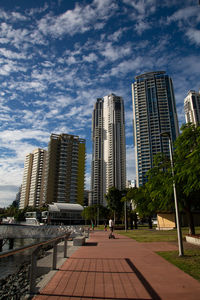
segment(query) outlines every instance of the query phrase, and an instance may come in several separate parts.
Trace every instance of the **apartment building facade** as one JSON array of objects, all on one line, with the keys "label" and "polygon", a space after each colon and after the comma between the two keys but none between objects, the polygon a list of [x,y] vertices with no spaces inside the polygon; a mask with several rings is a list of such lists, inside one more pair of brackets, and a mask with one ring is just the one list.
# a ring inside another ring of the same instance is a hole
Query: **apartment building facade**
[{"label": "apartment building facade", "polygon": [[191,123],[197,126],[198,125],[200,125],[200,91],[198,92],[193,91],[195,90],[190,90],[188,93],[187,97],[184,100],[184,107],[186,123]]},{"label": "apartment building facade", "polygon": [[77,203],[83,205],[84,199],[84,192],[85,170],[85,140],[78,137],[74,135],[64,134],[56,135],[58,134],[51,134],[50,141],[48,147],[47,161],[46,165],[45,178],[44,199],[46,203],[60,202],[61,203]]},{"label": "apartment building facade", "polygon": [[46,157],[46,150],[38,148],[33,151],[33,152],[26,155],[24,167],[24,171],[20,198],[19,208],[22,209],[28,206],[36,207],[40,207],[42,205],[43,201],[44,176],[45,165]]},{"label": "apartment building facade", "polygon": [[91,178],[91,204],[97,204],[106,205],[104,197],[110,187],[115,187],[121,190],[125,188],[126,184],[126,160],[125,137],[125,128],[124,105],[123,99],[113,94],[111,94],[102,98],[98,98],[94,106],[92,121],[92,140],[93,146],[92,155]]},{"label": "apartment building facade", "polygon": [[175,141],[179,133],[178,120],[172,80],[164,71],[157,71],[155,72],[149,72],[135,77],[135,81],[132,85],[133,116],[134,138],[136,161],[136,183],[138,187],[146,183],[147,179],[146,174],[148,170],[152,168],[153,164],[153,158],[157,153],[162,152],[169,156],[169,141],[168,137],[161,136],[161,133],[168,132],[172,141]]}]

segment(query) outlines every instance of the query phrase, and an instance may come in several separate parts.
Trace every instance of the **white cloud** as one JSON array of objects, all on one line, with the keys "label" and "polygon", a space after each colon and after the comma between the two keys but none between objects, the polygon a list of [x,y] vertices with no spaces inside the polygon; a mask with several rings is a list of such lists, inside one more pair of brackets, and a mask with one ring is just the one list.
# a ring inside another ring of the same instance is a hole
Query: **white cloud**
[{"label": "white cloud", "polygon": [[39,7],[28,9],[26,10],[26,14],[30,16],[34,16],[38,14],[40,14],[44,12],[48,9],[48,4],[45,2],[43,7]]},{"label": "white cloud", "polygon": [[137,12],[138,14],[143,15],[147,12],[150,13],[154,12],[156,8],[156,1],[154,0],[123,0],[124,3],[129,5],[133,7]]},{"label": "white cloud", "polygon": [[[0,185],[0,208],[7,207],[12,204],[12,201],[14,201],[16,197],[16,193],[18,192],[19,186],[17,185],[9,185],[2,186]],[[0,172],[0,176],[9,176],[7,175],[8,173],[6,172],[1,174],[1,170]],[[14,177],[13,175],[10,176]]]},{"label": "white cloud", "polygon": [[125,45],[121,46],[115,46],[111,43],[109,42],[102,45],[101,44],[102,49],[101,51],[101,55],[102,55],[111,61],[114,61],[120,58],[125,57],[126,57],[131,54],[132,48],[131,50],[131,45],[129,43]]},{"label": "white cloud", "polygon": [[134,27],[134,30],[140,35],[146,30],[152,27],[152,26],[151,22],[149,22],[148,18],[151,14],[155,13],[156,9],[156,5],[157,5],[155,0],[123,0],[124,3],[132,7],[133,11],[131,11],[129,15],[131,19],[135,21],[136,23]]},{"label": "white cloud", "polygon": [[118,6],[111,0],[95,0],[89,5],[82,5],[76,4],[74,10],[68,10],[62,14],[58,16],[53,16],[52,14],[48,14],[44,17],[38,22],[38,27],[41,32],[45,35],[51,34],[54,37],[58,37],[66,34],[73,35],[77,33],[83,33],[91,29],[92,25],[96,24],[97,20],[102,21],[100,20],[105,20],[111,16],[114,12]]},{"label": "white cloud", "polygon": [[125,60],[120,63],[115,67],[112,68],[110,74],[113,76],[120,76],[128,73],[129,72],[137,73],[141,68],[142,67],[143,59],[142,57],[135,57],[137,58],[126,60]]},{"label": "white cloud", "polygon": [[[9,145],[16,145],[16,142],[18,142],[24,139],[33,139],[37,140],[41,142],[47,142],[49,135],[49,133],[43,131],[37,130],[25,129],[21,129],[23,130],[9,130],[1,131],[0,134],[0,140],[2,140],[2,144],[7,147],[10,148]],[[14,147],[14,150],[17,150],[17,148],[15,149]]]},{"label": "white cloud", "polygon": [[[0,172],[0,176],[1,180],[0,185],[0,207],[9,205],[15,198],[16,193],[18,189],[22,182],[23,171],[23,167],[26,154],[31,153],[34,149],[38,147],[38,144],[44,144],[47,146],[50,136],[50,134],[46,132],[37,130],[27,130],[24,129],[20,130],[6,130],[0,132],[0,142],[7,151],[12,153],[12,156],[7,156],[1,155],[0,160],[0,166],[1,164]],[[29,140],[29,142],[26,141]],[[9,187],[12,186],[12,188]]]},{"label": "white cloud", "polygon": [[190,40],[191,42],[197,45],[200,45],[200,30],[194,29],[195,28],[191,28],[186,31],[186,35]]},{"label": "white cloud", "polygon": [[188,20],[192,17],[194,17],[196,16],[199,21],[200,19],[199,10],[197,6],[189,6],[191,7],[186,7],[179,10],[172,14],[171,16],[167,18],[167,22],[170,23],[174,21],[184,20]]},{"label": "white cloud", "polygon": [[6,12],[2,9],[0,9],[0,19],[4,19],[4,20],[12,22],[25,21],[28,19],[25,15],[15,11],[16,12]]},{"label": "white cloud", "polygon": [[92,62],[99,60],[98,59],[97,55],[95,53],[91,53],[87,56],[83,56],[83,61]]},{"label": "white cloud", "polygon": [[11,51],[5,48],[1,48],[0,51],[0,55],[1,55],[9,59],[27,59],[27,56],[23,53],[22,52],[18,53],[17,52]]},{"label": "white cloud", "polygon": [[107,39],[112,41],[114,42],[118,42],[122,36],[125,31],[127,31],[127,28],[125,27],[121,28],[118,29],[118,30],[114,32],[110,35],[108,37],[106,34]]},{"label": "white cloud", "polygon": [[151,28],[151,27],[150,23],[147,22],[143,20],[139,20],[136,24],[135,27],[136,32],[140,35],[146,30],[150,28]]}]

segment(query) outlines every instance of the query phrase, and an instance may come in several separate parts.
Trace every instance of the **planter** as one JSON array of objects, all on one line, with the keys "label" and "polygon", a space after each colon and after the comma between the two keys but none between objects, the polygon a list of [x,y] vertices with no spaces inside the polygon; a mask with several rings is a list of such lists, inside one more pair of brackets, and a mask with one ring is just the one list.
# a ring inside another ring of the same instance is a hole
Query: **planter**
[{"label": "planter", "polygon": [[186,242],[196,245],[200,246],[200,235],[186,235]]}]

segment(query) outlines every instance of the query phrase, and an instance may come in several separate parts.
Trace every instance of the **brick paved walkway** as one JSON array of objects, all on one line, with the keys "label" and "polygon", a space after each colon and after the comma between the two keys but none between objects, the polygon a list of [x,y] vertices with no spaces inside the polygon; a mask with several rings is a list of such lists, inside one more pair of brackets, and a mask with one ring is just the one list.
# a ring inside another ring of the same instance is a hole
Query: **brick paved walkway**
[{"label": "brick paved walkway", "polygon": [[80,248],[68,259],[65,262],[60,269],[41,292],[41,294],[34,297],[34,300],[68,300],[66,299],[75,300],[81,299],[86,300],[97,299],[95,300],[108,299],[125,299],[134,300],[138,299],[145,300],[151,299],[178,300],[196,300],[200,299],[200,283],[159,256],[153,251],[173,250],[177,250],[177,246],[169,243],[150,243],[152,244],[139,243],[124,236],[116,235],[116,239],[109,240],[107,232],[95,232],[90,235],[88,243]]}]

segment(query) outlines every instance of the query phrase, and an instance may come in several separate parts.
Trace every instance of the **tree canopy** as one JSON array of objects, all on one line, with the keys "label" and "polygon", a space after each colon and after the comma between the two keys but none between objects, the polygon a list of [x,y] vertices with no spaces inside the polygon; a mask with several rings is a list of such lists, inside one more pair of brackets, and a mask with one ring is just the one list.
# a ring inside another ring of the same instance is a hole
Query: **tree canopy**
[{"label": "tree canopy", "polygon": [[114,220],[115,218],[115,214],[118,219],[122,216],[121,215],[123,210],[123,202],[121,200],[125,193],[125,190],[124,192],[114,187],[110,187],[108,192],[105,196],[105,200],[106,198],[108,208],[112,211],[114,215]]},{"label": "tree canopy", "polygon": [[172,171],[169,158],[162,154],[156,155],[154,159],[154,166],[148,173],[148,181],[144,187],[148,189],[150,196],[150,202],[147,206],[147,208],[155,208],[157,211],[162,210],[171,210],[174,208],[173,193],[173,180],[175,183],[179,207],[187,214],[188,218],[189,231],[194,235],[195,231],[192,214],[193,210],[200,208],[200,196],[199,198],[200,187],[200,128],[190,124],[186,124],[181,127],[182,132],[174,143],[174,153],[173,157],[174,167],[174,178],[172,175]]}]

